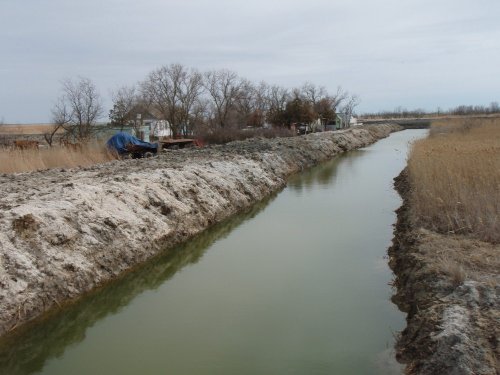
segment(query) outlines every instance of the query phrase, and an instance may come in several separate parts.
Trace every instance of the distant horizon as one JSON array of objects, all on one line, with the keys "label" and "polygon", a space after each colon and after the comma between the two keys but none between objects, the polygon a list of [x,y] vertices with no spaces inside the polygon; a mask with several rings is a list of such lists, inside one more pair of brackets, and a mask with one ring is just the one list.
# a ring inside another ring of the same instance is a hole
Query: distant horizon
[{"label": "distant horizon", "polygon": [[[29,125],[33,126],[38,125],[42,126],[45,125],[53,125],[54,123],[49,121],[45,122],[10,122],[6,121],[2,122],[2,118],[0,118],[0,126],[20,126]],[[448,113],[459,106],[464,105],[469,106],[469,104],[460,104],[460,105],[445,109],[441,108],[442,113],[441,114],[443,117],[448,116],[454,116],[458,117],[465,116],[482,116],[487,115],[486,113],[482,114],[471,114],[459,115]],[[393,114],[391,113],[397,113],[398,106],[394,110],[385,110],[373,112],[357,113],[354,114],[354,117],[361,118],[365,116],[376,115],[382,115],[385,113]],[[97,121],[96,125],[105,125],[109,123],[109,119],[102,118]],[[401,108],[405,111],[412,112],[422,110],[422,108]],[[435,115],[438,111],[425,111],[424,115]],[[481,104],[477,104],[477,106],[483,106],[486,108],[492,103],[497,103],[496,101],[492,101],[486,105]],[[494,113],[490,115],[496,116],[500,116],[500,113]]]}]

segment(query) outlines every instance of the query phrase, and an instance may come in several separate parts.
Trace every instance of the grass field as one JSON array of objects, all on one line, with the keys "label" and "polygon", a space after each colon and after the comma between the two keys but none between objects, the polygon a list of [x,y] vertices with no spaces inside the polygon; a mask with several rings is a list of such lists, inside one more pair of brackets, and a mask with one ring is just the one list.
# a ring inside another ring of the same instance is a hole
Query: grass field
[{"label": "grass field", "polygon": [[462,119],[433,121],[429,137],[414,144],[408,162],[408,169],[411,188],[411,197],[412,217],[418,225],[445,234],[462,234],[488,242],[500,244],[500,119]]},{"label": "grass field", "polygon": [[0,135],[39,135],[50,132],[54,126],[53,124],[28,124],[18,125],[4,124],[0,126]]},{"label": "grass field", "polygon": [[81,148],[75,149],[64,147],[55,147],[44,149],[31,149],[21,150],[8,148],[0,149],[0,173],[8,173],[27,172],[52,168],[69,168],[85,166],[89,166],[113,160],[117,158],[113,153],[109,152],[104,145],[95,143],[84,145]]}]

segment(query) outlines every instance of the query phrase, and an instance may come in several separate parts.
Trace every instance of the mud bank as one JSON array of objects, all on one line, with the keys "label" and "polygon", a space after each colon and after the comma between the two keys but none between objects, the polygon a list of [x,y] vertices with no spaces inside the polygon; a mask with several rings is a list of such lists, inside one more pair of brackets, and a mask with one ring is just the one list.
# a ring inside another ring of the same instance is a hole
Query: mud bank
[{"label": "mud bank", "polygon": [[99,286],[172,246],[186,240],[210,226],[252,205],[284,186],[289,175],[342,152],[366,146],[400,129],[397,125],[377,125],[336,132],[319,133],[301,137],[251,140],[197,150],[181,150],[164,152],[158,157],[150,159],[117,161],[92,167],[72,170],[57,170],[0,176],[0,336]]},{"label": "mud bank", "polygon": [[495,245],[454,235],[443,235],[413,226],[408,212],[409,208],[408,192],[410,188],[405,170],[395,180],[395,186],[403,199],[403,206],[397,211],[398,220],[395,230],[394,245],[389,249],[390,265],[396,276],[395,282],[396,292],[392,299],[407,315],[407,326],[398,339],[396,346],[398,360],[407,364],[406,373],[411,374],[499,374],[500,334],[500,261],[499,257],[500,247]]}]

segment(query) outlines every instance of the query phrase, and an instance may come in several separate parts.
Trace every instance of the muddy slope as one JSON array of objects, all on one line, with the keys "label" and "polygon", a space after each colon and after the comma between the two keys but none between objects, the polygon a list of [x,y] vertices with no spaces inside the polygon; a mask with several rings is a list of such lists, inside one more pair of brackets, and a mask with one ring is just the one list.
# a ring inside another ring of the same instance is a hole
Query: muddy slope
[{"label": "muddy slope", "polygon": [[183,150],[164,152],[154,159],[117,161],[93,167],[74,170],[57,170],[0,176],[0,336],[55,307],[112,279],[165,249],[189,238],[195,234],[262,199],[285,185],[287,176],[341,152],[365,146],[401,128],[394,125],[379,125],[351,129],[340,132],[319,133],[301,137],[251,140],[197,150]]},{"label": "muddy slope", "polygon": [[407,364],[406,374],[490,374],[494,375],[499,374],[500,342],[500,276],[498,272],[500,268],[500,246],[458,236],[439,234],[413,226],[410,218],[408,194],[410,187],[404,170],[395,182],[396,188],[403,198],[403,206],[397,211],[398,221],[395,230],[394,245],[389,249],[390,265],[396,276],[395,282],[396,292],[392,299],[407,315],[407,327],[401,334],[396,345],[397,359]]}]

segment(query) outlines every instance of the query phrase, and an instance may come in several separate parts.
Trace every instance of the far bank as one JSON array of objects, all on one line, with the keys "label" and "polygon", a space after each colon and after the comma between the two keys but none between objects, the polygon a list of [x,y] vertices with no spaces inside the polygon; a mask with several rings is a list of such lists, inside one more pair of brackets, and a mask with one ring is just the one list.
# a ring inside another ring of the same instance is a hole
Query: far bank
[{"label": "far bank", "polygon": [[396,180],[395,185],[405,202],[399,210],[393,245],[389,251],[391,267],[396,275],[395,283],[396,293],[392,299],[407,315],[407,326],[399,338],[397,345],[398,359],[407,364],[407,374],[499,374],[500,280],[498,271],[500,267],[499,227],[500,203],[500,133],[497,119],[456,119],[433,123],[429,138],[415,143],[409,158],[408,167]]}]

